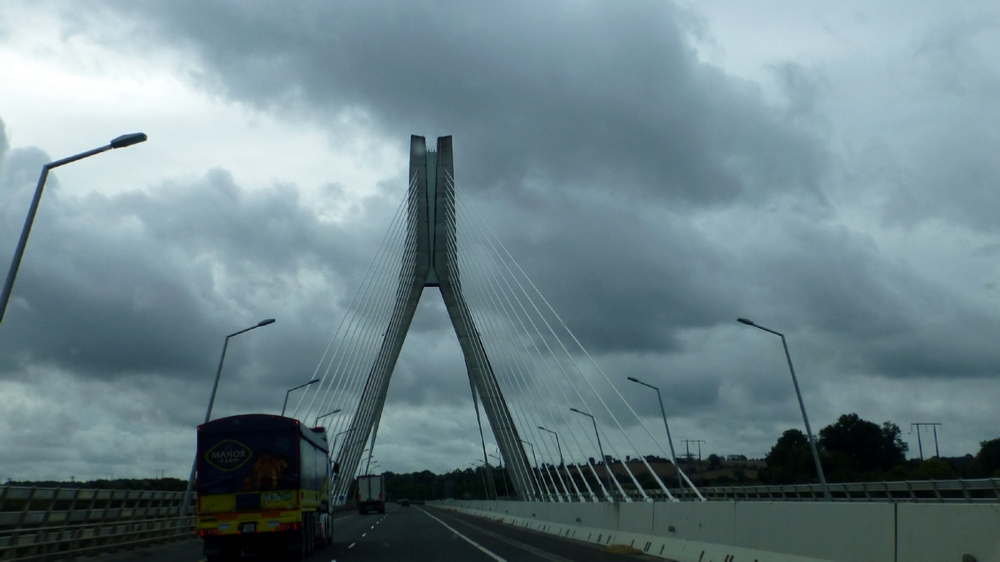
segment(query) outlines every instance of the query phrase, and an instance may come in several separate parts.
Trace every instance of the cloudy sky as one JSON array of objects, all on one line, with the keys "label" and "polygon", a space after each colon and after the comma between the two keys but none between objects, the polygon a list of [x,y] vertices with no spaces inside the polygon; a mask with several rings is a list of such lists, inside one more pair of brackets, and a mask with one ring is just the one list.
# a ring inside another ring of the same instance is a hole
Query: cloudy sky
[{"label": "cloudy sky", "polygon": [[[651,428],[660,423],[655,397],[624,380],[632,375],[662,387],[674,439],[704,439],[706,453],[764,455],[784,429],[802,425],[779,339],[735,322],[741,316],[786,333],[814,430],[851,411],[874,422],[897,422],[916,453],[910,422],[939,422],[942,455],[976,453],[979,441],[1000,436],[1000,104],[1000,10],[995,1],[837,2],[448,2],[103,2],[87,4],[14,0],[0,5],[0,263],[11,258],[42,164],[104,144],[119,134],[143,130],[150,141],[62,167],[51,175],[0,333],[0,479],[186,476],[224,336],[271,316],[278,322],[231,340],[214,415],[280,411],[285,390],[309,379],[405,194],[409,135],[454,135],[456,182]],[[462,357],[439,296],[427,290],[389,389],[376,452],[382,468],[397,471],[462,469],[481,455]]]}]

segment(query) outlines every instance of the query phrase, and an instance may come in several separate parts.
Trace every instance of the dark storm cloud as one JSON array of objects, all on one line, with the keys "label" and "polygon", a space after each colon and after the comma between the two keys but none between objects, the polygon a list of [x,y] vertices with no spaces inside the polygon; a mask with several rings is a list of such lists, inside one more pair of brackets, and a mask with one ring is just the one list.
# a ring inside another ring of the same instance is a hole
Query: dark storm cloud
[{"label": "dark storm cloud", "polygon": [[757,88],[699,62],[687,42],[678,9],[668,2],[558,5],[526,3],[484,5],[478,2],[450,3],[445,11],[435,4],[309,3],[174,2],[116,5],[143,20],[138,33],[155,33],[162,42],[196,51],[206,72],[192,81],[235,100],[335,119],[346,118],[375,126],[384,135],[402,144],[411,134],[432,131],[455,135],[465,185],[520,191],[528,179],[548,185],[613,187],[632,196],[702,205],[760,196],[773,190],[816,191],[825,164],[822,147],[814,138],[793,126],[785,112],[766,106]]},{"label": "dark storm cloud", "polygon": [[[507,219],[496,217],[515,255],[531,273],[542,291],[588,349],[596,351],[677,351],[676,329],[708,327],[726,320],[738,306],[737,295],[730,290],[736,273],[726,259],[726,250],[708,242],[690,224],[664,208],[636,206],[634,202],[615,193],[583,199],[555,195],[537,206],[521,207]],[[520,223],[532,226],[519,229]]]},{"label": "dark storm cloud", "polygon": [[[192,79],[234,100],[332,120],[346,116],[368,123],[399,142],[430,127],[455,136],[458,181],[466,187],[503,186],[493,191],[530,229],[500,217],[500,230],[586,345],[598,351],[677,352],[679,332],[727,323],[753,294],[769,293],[796,325],[833,333],[863,352],[849,362],[903,374],[913,353],[896,339],[919,328],[916,303],[930,299],[929,307],[946,317],[965,305],[944,303],[936,290],[883,263],[884,257],[853,234],[807,225],[744,257],[705,237],[682,212],[781,197],[795,198],[807,217],[826,205],[820,190],[827,164],[822,141],[801,124],[815,112],[820,82],[792,63],[774,67],[791,100],[787,108],[768,107],[754,85],[728,76],[696,59],[675,8],[671,4],[581,5],[561,11],[552,7],[453,5],[446,12],[429,5],[228,3],[113,4],[136,18],[138,32],[199,55],[204,73]],[[188,191],[165,202],[186,209],[185,213],[154,212],[163,202],[139,193],[91,203],[111,220],[135,209],[151,242],[167,238],[191,266],[185,291],[169,297],[172,285],[153,286],[149,292],[193,309],[213,294],[212,259],[222,259],[229,274],[251,282],[231,286],[238,307],[247,309],[252,298],[279,293],[300,268],[317,268],[335,277],[321,255],[345,256],[340,265],[366,263],[364,254],[346,244],[325,250],[286,251],[311,247],[316,219],[265,198],[240,204],[240,190],[218,171],[205,179],[212,187],[206,198]],[[272,199],[286,201],[295,193],[276,185]],[[451,329],[433,322],[424,328],[444,335]],[[241,214],[218,212],[234,203]],[[125,331],[141,331],[138,320]]]},{"label": "dark storm cloud", "polygon": [[952,292],[949,288],[924,279],[909,265],[883,253],[868,238],[842,227],[784,220],[782,243],[755,248],[741,268],[758,304],[741,307],[742,314],[778,330],[812,332],[830,337],[832,348],[822,351],[844,372],[861,371],[901,378],[936,376],[950,378],[994,376],[1000,354],[988,341],[1000,328],[1000,320],[986,310]]},{"label": "dark storm cloud", "polygon": [[6,133],[6,128],[4,122],[0,119],[0,176],[1,178],[4,170],[4,161],[9,148],[9,144]]},{"label": "dark storm cloud", "polygon": [[[224,335],[271,315],[285,321],[228,363],[233,370],[266,373],[280,385],[310,373],[342,303],[329,297],[351,293],[374,249],[370,244],[385,230],[386,202],[376,197],[361,202],[344,225],[323,222],[299,198],[295,187],[281,184],[251,191],[236,185],[228,173],[214,169],[200,179],[108,196],[93,193],[81,196],[64,195],[55,173],[50,179],[1,330],[2,368],[9,375],[32,364],[50,365],[72,372],[105,378],[144,373],[203,380],[212,370]],[[33,187],[25,182],[49,158],[34,149],[9,153],[0,185],[6,195],[1,233],[4,247],[13,247]]]}]

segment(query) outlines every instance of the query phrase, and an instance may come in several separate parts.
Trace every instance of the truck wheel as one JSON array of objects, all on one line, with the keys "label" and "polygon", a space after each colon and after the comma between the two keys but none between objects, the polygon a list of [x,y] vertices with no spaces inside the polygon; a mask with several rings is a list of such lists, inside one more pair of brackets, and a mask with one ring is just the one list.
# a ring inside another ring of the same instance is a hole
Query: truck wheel
[{"label": "truck wheel", "polygon": [[309,553],[307,541],[308,533],[308,528],[304,521],[302,527],[296,531],[289,532],[287,536],[286,550],[289,554],[290,558],[294,560],[301,560],[307,557]]},{"label": "truck wheel", "polygon": [[221,550],[218,559],[222,562],[231,562],[240,559],[242,552],[241,544],[233,540],[223,540],[221,543]]},{"label": "truck wheel", "polygon": [[311,555],[315,550],[317,527],[318,527],[316,514],[309,514],[309,524],[307,528],[308,533],[307,542],[308,555]]},{"label": "truck wheel", "polygon": [[331,519],[327,516],[322,514],[318,516],[319,520],[319,528],[318,530],[319,540],[317,544],[319,549],[324,549],[332,543],[330,536],[330,525]]}]

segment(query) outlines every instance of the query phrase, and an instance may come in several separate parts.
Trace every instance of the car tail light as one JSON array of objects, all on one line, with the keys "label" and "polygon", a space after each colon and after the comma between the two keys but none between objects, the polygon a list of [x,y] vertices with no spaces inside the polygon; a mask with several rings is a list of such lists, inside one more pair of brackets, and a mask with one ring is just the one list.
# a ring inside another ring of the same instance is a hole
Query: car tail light
[{"label": "car tail light", "polygon": [[202,537],[209,536],[213,536],[218,535],[218,529],[204,529],[199,531],[199,535]]},{"label": "car tail light", "polygon": [[298,530],[302,527],[302,523],[283,523],[279,525],[279,531],[293,531]]}]

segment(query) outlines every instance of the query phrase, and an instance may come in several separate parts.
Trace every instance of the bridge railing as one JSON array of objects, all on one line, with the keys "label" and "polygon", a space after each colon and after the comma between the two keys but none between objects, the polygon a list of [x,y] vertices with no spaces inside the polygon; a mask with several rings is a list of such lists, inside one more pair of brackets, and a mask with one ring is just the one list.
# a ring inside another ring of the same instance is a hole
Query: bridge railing
[{"label": "bridge railing", "polygon": [[[875,482],[829,483],[828,487],[835,501],[858,502],[873,501],[948,502],[1000,502],[1000,478]],[[707,500],[772,501],[815,501],[824,499],[822,485],[816,483],[812,484],[777,485],[746,485],[699,487],[699,491]],[[646,490],[646,494],[658,501],[668,499],[660,490]],[[683,490],[672,488],[671,493],[682,499],[687,499]],[[632,500],[642,500],[641,493],[630,493]]]},{"label": "bridge railing", "polygon": [[163,491],[72,489],[2,486],[0,490],[0,561],[50,560],[62,557],[68,558],[133,548],[153,543],[194,537],[194,517],[181,521],[179,517],[184,492]]}]

